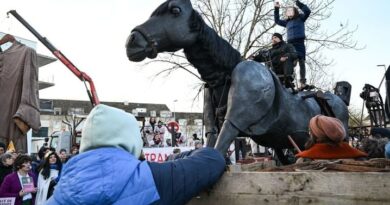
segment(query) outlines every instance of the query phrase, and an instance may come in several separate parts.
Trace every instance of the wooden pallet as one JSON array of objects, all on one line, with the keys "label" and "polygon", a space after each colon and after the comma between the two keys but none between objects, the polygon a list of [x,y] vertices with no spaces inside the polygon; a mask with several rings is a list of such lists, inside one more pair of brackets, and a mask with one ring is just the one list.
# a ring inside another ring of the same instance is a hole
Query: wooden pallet
[{"label": "wooden pallet", "polygon": [[190,205],[251,205],[255,204],[284,205],[325,204],[350,205],[375,205],[390,204],[390,185],[389,160],[378,159],[367,161],[360,161],[340,160],[332,162],[326,161],[322,161],[308,162],[281,167],[276,167],[272,166],[267,168],[265,163],[256,163],[248,165],[236,165],[234,169],[225,173],[212,190],[203,193],[198,197],[187,203]]},{"label": "wooden pallet", "polygon": [[376,172],[320,172],[306,171],[298,172],[226,172],[222,178],[211,191],[203,193],[198,197],[189,202],[189,205],[216,205],[220,204],[227,205],[251,205],[256,204],[279,205],[329,204],[346,205],[371,205],[390,204],[390,194],[388,193],[390,189],[390,173]]},{"label": "wooden pallet", "polygon": [[338,160],[334,161],[328,160],[319,160],[308,162],[301,163],[278,167],[271,167],[263,169],[257,169],[256,171],[268,172],[269,171],[285,171],[289,172],[296,171],[333,171],[356,172],[390,172],[390,160],[386,159],[379,158],[377,159],[373,159],[366,161],[344,160]]}]

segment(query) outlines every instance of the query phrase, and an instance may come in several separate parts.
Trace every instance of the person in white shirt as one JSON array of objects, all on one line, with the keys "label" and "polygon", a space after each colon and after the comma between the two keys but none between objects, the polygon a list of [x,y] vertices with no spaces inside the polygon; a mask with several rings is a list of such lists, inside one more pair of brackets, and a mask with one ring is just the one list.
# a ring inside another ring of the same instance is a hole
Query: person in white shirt
[{"label": "person in white shirt", "polygon": [[43,162],[38,169],[39,173],[38,180],[38,189],[36,198],[35,205],[44,205],[49,197],[51,196],[54,190],[54,186],[57,184],[62,167],[62,163],[60,158],[59,157],[56,153],[56,152],[51,151],[47,153],[46,152]]}]

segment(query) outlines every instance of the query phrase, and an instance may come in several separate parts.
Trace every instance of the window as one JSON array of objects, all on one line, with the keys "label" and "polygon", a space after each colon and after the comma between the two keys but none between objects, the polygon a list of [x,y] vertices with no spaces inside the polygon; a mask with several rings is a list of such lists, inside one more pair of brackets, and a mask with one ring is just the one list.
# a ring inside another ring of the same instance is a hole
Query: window
[{"label": "window", "polygon": [[49,112],[53,111],[53,101],[51,100],[41,100],[43,99],[39,100],[39,104],[41,112],[42,111],[49,111]]},{"label": "window", "polygon": [[77,114],[83,115],[84,113],[84,108],[69,108],[68,113],[68,115]]},{"label": "window", "polygon": [[61,115],[62,113],[62,109],[59,107],[54,107],[54,115]]},{"label": "window", "polygon": [[40,127],[40,128],[38,132],[34,132],[32,133],[32,137],[48,137],[48,127]]}]

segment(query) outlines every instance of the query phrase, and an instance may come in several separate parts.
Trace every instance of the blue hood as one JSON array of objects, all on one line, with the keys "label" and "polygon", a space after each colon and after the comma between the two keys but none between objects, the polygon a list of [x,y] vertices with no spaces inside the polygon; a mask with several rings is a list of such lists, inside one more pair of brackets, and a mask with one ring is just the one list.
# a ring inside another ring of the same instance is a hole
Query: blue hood
[{"label": "blue hood", "polygon": [[146,161],[142,162],[138,160],[128,152],[120,148],[112,148],[101,148],[88,151],[71,158],[65,165],[62,172],[60,180],[56,187],[53,196],[48,200],[48,205],[60,204],[67,205],[77,205],[81,204],[86,205],[108,205],[149,204],[159,199],[159,197],[150,168]]}]

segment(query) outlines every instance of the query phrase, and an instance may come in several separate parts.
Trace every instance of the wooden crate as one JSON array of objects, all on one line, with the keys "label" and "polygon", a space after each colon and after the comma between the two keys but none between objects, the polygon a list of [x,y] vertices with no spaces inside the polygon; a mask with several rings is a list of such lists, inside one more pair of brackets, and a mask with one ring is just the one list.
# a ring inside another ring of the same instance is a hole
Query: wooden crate
[{"label": "wooden crate", "polygon": [[230,205],[237,204],[242,205],[265,204],[280,205],[323,204],[350,205],[371,204],[375,205],[384,204],[390,204],[390,173],[368,172],[329,172],[307,171],[305,172],[226,172],[222,178],[210,192],[201,194],[200,197],[195,198],[188,204],[193,205]]}]

